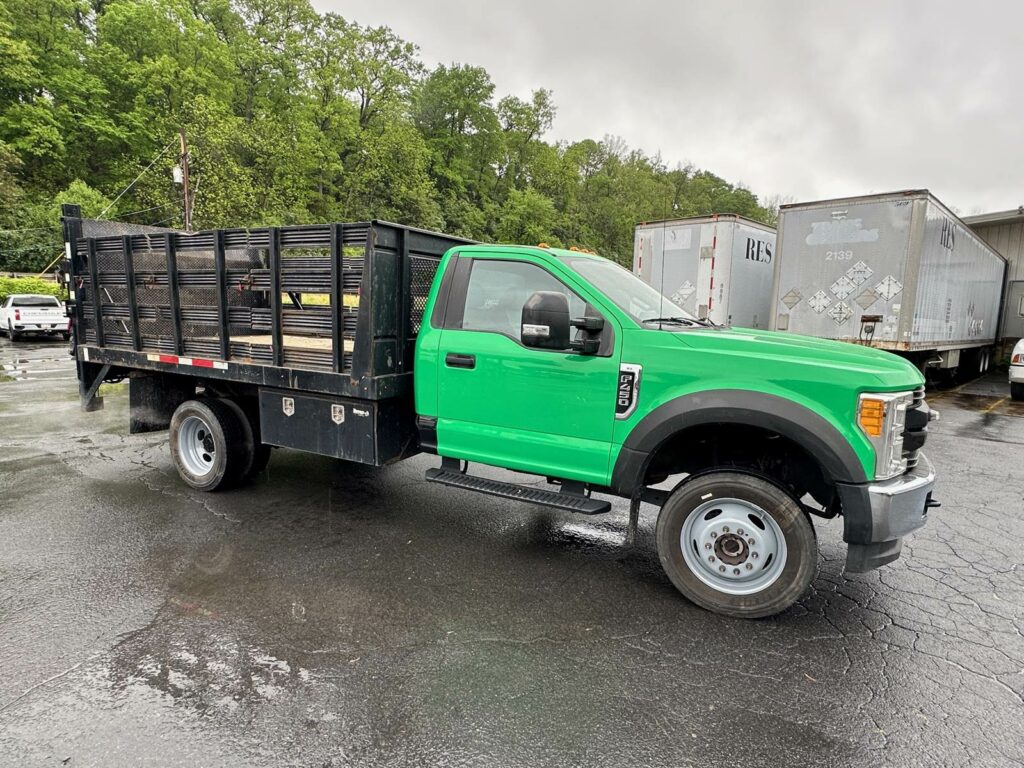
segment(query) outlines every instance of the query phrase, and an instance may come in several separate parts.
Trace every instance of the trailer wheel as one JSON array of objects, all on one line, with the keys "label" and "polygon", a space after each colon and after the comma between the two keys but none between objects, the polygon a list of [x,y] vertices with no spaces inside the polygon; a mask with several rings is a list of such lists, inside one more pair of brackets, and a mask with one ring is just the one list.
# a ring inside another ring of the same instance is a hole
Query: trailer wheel
[{"label": "trailer wheel", "polygon": [[656,532],[657,550],[664,570],[676,588],[694,603],[714,612],[731,617],[754,618],[770,616],[786,609],[806,592],[818,569],[817,543],[813,525],[795,500],[787,492],[764,479],[742,473],[721,471],[700,475],[685,482],[673,492],[659,514]]},{"label": "trailer wheel", "polygon": [[193,488],[203,491],[216,491],[228,488],[240,480],[246,464],[246,438],[242,424],[232,408],[223,401],[207,398],[185,401],[175,411],[170,422],[170,441],[173,460],[182,479]]},{"label": "trailer wheel", "polygon": [[235,414],[242,428],[244,435],[244,448],[243,467],[239,479],[243,482],[253,478],[265,469],[269,461],[271,453],[271,446],[262,443],[260,430],[258,410],[255,405],[227,398],[223,398],[219,401],[229,406]]}]

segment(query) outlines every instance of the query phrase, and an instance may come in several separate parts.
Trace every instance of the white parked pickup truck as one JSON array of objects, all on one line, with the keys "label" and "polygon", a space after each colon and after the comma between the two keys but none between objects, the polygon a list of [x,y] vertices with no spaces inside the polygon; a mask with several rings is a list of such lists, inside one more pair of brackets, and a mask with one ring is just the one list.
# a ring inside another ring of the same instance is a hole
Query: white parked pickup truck
[{"label": "white parked pickup truck", "polygon": [[1024,338],[1017,342],[1011,354],[1011,363],[1009,369],[1009,379],[1012,399],[1016,401],[1024,401]]},{"label": "white parked pickup truck", "polygon": [[23,334],[61,335],[64,339],[69,339],[69,323],[63,304],[54,296],[30,294],[15,294],[8,297],[0,306],[0,330],[13,341]]}]

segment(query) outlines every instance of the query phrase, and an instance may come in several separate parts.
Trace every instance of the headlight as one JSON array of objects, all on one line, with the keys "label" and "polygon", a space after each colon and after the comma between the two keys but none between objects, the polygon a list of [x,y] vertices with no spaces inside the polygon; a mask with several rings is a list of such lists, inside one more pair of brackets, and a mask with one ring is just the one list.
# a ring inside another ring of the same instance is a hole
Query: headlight
[{"label": "headlight", "polygon": [[857,413],[858,424],[873,446],[876,458],[875,479],[880,480],[891,478],[906,471],[907,462],[903,455],[903,438],[907,408],[913,401],[913,392],[900,392],[898,393],[865,393],[860,396]]}]

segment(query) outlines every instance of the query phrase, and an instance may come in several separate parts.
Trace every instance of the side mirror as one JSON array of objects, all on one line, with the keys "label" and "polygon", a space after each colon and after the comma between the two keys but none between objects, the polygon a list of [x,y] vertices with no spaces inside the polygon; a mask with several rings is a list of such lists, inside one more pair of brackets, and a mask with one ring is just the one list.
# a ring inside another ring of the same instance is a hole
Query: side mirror
[{"label": "side mirror", "polygon": [[521,340],[524,346],[536,348],[563,350],[570,349],[570,317],[567,297],[562,293],[551,291],[537,291],[530,296],[523,306],[521,318]]}]

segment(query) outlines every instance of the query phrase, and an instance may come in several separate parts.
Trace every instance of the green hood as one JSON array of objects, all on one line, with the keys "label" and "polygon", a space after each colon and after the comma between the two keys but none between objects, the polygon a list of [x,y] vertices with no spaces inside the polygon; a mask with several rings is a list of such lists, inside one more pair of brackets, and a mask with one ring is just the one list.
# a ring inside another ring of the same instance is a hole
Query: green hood
[{"label": "green hood", "polygon": [[913,364],[891,353],[856,344],[798,335],[788,333],[736,328],[724,328],[705,331],[693,331],[672,334],[682,343],[692,348],[712,352],[719,351],[727,354],[748,356],[763,362],[770,362],[777,366],[789,364],[826,370],[828,376],[850,377],[855,380],[861,389],[897,390],[915,388],[924,382],[923,376]]}]

